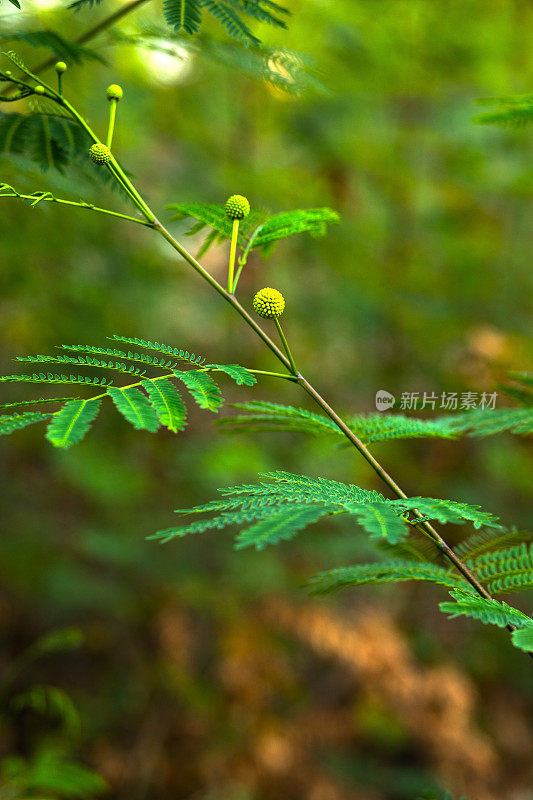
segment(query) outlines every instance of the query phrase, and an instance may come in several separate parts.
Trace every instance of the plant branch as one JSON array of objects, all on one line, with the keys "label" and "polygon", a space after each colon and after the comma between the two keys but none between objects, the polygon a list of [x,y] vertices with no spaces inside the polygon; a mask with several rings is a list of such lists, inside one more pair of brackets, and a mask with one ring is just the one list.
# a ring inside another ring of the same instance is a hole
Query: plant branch
[{"label": "plant branch", "polygon": [[[19,193],[11,187],[5,184],[0,184],[0,198],[5,197],[14,197],[31,201],[31,205],[34,206],[44,201],[49,202],[86,209],[113,216],[148,227],[153,227],[152,223],[143,219],[137,218],[107,209],[102,208],[86,202],[79,202],[58,198],[46,192],[39,192],[32,194],[27,194]],[[9,192],[4,192],[4,189],[9,189]]]},{"label": "plant branch", "polygon": [[[132,12],[142,5],[151,0],[132,0],[102,20],[75,39],[76,44],[82,45],[93,39],[103,31],[111,27],[124,17]],[[33,73],[38,74],[44,71],[55,64],[57,60],[57,55],[52,55],[35,66],[32,70]],[[12,93],[13,88],[9,87],[1,96],[6,97]]]},{"label": "plant branch", "polygon": [[[278,359],[292,376],[336,425],[377,474],[398,498],[405,499],[407,495],[372,454],[365,445],[303,375],[295,370],[293,363],[230,292],[225,290],[216,280],[171,234],[158,220],[133,184],[127,177],[113,156],[110,165],[114,177],[126,188],[132,199],[147,220],[147,225],[157,231],[190,266],[226,300]],[[426,536],[430,538],[448,560],[452,563],[479,595],[490,600],[494,600],[491,595],[433,527],[417,510],[412,511],[419,521],[413,520],[413,524]],[[98,141],[92,129],[70,103],[56,93],[52,88],[47,86],[55,97],[56,101],[65,107],[82,126],[93,141]],[[147,0],[136,0],[132,5],[137,5]],[[508,625],[510,631],[515,630],[514,626]]]}]

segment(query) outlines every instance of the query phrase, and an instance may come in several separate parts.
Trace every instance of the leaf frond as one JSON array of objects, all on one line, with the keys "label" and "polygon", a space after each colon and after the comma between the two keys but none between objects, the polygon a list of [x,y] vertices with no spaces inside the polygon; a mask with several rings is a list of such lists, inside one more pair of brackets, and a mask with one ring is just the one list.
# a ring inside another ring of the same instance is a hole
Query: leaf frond
[{"label": "leaf frond", "polygon": [[490,600],[457,588],[449,593],[455,602],[445,602],[439,604],[439,608],[451,618],[466,616],[480,621],[486,624],[492,624],[502,627],[509,625],[514,625],[521,628],[533,625],[533,619],[527,615],[502,601]]},{"label": "leaf frond", "polygon": [[118,410],[133,427],[138,430],[146,430],[153,433],[157,431],[159,427],[159,421],[155,411],[148,399],[139,389],[132,387],[108,387],[107,391]]},{"label": "leaf frond", "polygon": [[73,400],[66,403],[60,411],[55,413],[48,427],[46,437],[55,447],[67,448],[79,442],[86,434],[99,411],[101,403],[101,398],[87,399]]},{"label": "leaf frond", "polygon": [[177,389],[171,381],[165,378],[156,381],[148,379],[143,381],[142,384],[155,411],[159,420],[160,424],[175,433],[182,430],[186,427],[187,415],[187,409]]},{"label": "leaf frond", "polygon": [[499,550],[506,546],[526,541],[531,541],[533,534],[529,532],[525,531],[490,529],[482,529],[468,537],[453,548],[456,555],[463,560],[476,558],[488,552]]},{"label": "leaf frond", "polygon": [[306,582],[311,589],[312,594],[326,594],[342,589],[367,584],[395,583],[406,581],[426,581],[452,588],[463,588],[468,587],[467,583],[448,569],[432,564],[402,559],[392,559],[381,562],[344,567],[319,573]]},{"label": "leaf frond", "polygon": [[475,572],[491,594],[499,594],[533,588],[533,544],[522,543],[513,547],[495,552],[489,553],[467,561],[467,566]]},{"label": "leaf frond", "polygon": [[198,365],[203,365],[206,359],[178,348],[156,342],[146,341],[141,339],[121,336],[117,335],[112,335],[111,339],[121,342],[139,347],[164,353],[180,360],[185,360]]},{"label": "leaf frond", "polygon": [[185,371],[173,370],[173,374],[184,383],[195,401],[200,408],[212,411],[216,413],[223,403],[223,398],[220,389],[209,373],[193,370]]}]

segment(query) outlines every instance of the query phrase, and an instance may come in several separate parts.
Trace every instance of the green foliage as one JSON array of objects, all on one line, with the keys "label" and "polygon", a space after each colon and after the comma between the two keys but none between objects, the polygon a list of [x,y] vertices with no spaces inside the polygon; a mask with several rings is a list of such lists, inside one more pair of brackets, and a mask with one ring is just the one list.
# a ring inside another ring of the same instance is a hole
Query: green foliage
[{"label": "green foliage", "polygon": [[463,615],[480,621],[486,624],[492,624],[502,627],[509,625],[520,627],[525,627],[533,625],[533,619],[525,614],[502,601],[490,600],[461,589],[450,591],[451,596],[455,602],[449,602],[440,603],[439,607],[444,613],[448,614],[453,618]]},{"label": "green foliage", "polygon": [[138,430],[143,429],[152,432],[156,432],[159,427],[159,421],[156,412],[145,395],[136,388],[131,387],[121,388],[109,387],[108,392],[120,413]]},{"label": "green foliage", "polygon": [[252,373],[239,365],[235,364],[224,365],[214,364],[209,364],[205,367],[218,371],[222,371],[228,375],[239,385],[253,386],[258,381]]},{"label": "green foliage", "polygon": [[362,505],[354,503],[344,503],[343,507],[347,512],[356,517],[357,521],[366,532],[370,534],[371,539],[380,539],[385,540],[392,544],[396,544],[404,540],[407,535],[407,529],[403,518],[399,516],[395,509],[390,506],[389,501],[382,503],[373,503]]},{"label": "green foliage", "polygon": [[255,546],[256,550],[260,551],[268,545],[274,545],[283,540],[290,540],[299,532],[328,513],[326,509],[310,505],[300,506],[296,505],[277,513],[270,508],[265,519],[260,519],[256,524],[242,531],[237,535],[235,545],[236,549],[241,549],[250,546]]},{"label": "green foliage", "polygon": [[490,527],[501,528],[495,517],[487,512],[480,511],[478,506],[470,505],[465,503],[443,499],[412,497],[414,498],[399,499],[387,501],[389,505],[404,511],[416,510],[426,519],[434,520],[442,524],[447,523],[461,524],[466,521],[471,522],[476,529],[484,525]]},{"label": "green foliage", "polygon": [[68,401],[53,417],[48,427],[46,437],[55,447],[67,448],[79,442],[86,434],[99,411],[101,403],[100,398]]},{"label": "green foliage", "polygon": [[85,8],[91,8],[96,5],[100,5],[104,0],[75,0],[75,2],[71,3],[67,8],[74,11],[76,13]]},{"label": "green foliage", "polygon": [[135,338],[124,337],[114,334],[111,338],[117,341],[137,346],[142,348],[156,351],[170,355],[178,359],[188,361],[193,364],[201,365],[205,362],[205,358],[196,355],[187,351],[167,345]]},{"label": "green foliage", "polygon": [[[486,436],[506,431],[524,435],[533,433],[533,409],[528,408],[506,409],[475,409],[461,414],[445,415],[432,419],[420,419],[399,414],[372,413],[347,416],[346,422],[354,433],[366,444],[387,440],[432,437],[452,439],[462,434],[473,436]],[[234,407],[251,413],[222,419],[221,423],[231,430],[243,432],[254,432],[275,430],[304,432],[316,435],[333,434],[343,438],[343,433],[329,418],[303,409],[271,402],[253,401],[245,403],[234,404]]]},{"label": "green foliage", "polygon": [[197,33],[201,25],[202,19],[202,5],[200,0],[164,0],[163,7],[163,12],[165,20],[175,31],[183,30],[189,34],[193,34]]},{"label": "green foliage", "polygon": [[315,434],[339,434],[339,428],[333,421],[326,417],[303,409],[271,402],[261,401],[248,401],[250,402],[232,404],[232,407],[252,412],[248,414],[221,418],[218,423],[231,431],[246,433],[253,433],[277,430],[298,431]]},{"label": "green foliage", "polygon": [[[218,489],[225,498],[178,513],[224,512],[213,519],[161,531],[153,537],[166,540],[192,533],[200,533],[210,528],[220,529],[231,524],[239,524],[256,519],[262,521],[258,533],[255,528],[242,531],[237,538],[238,546],[257,544],[261,547],[288,538],[304,527],[305,519],[314,522],[326,515],[349,514],[372,538],[396,544],[407,537],[409,529],[407,511],[418,508],[426,519],[458,523],[471,520],[475,525],[496,524],[492,516],[464,503],[426,498],[410,498],[403,500],[387,500],[379,493],[336,481],[279,471],[261,475],[269,481],[253,485],[243,485]],[[317,514],[304,515],[295,512],[303,511],[306,506],[312,506]],[[266,529],[272,525],[272,536]]]},{"label": "green foliage", "polygon": [[0,415],[0,435],[8,435],[18,430],[20,430],[32,424],[46,420],[51,416],[51,413],[29,412],[24,412],[24,413],[12,415]]},{"label": "green foliage", "polygon": [[79,714],[71,698],[62,690],[55,686],[37,685],[22,693],[15,696],[11,702],[11,707],[16,711],[30,709],[44,716],[59,719],[67,734],[75,736],[79,736],[81,726]]},{"label": "green foliage", "polygon": [[289,14],[288,10],[271,0],[227,0],[223,2],[219,0],[164,0],[163,11],[166,22],[176,31],[183,30],[191,35],[197,33],[201,25],[203,11],[207,11],[222,24],[230,36],[246,45],[251,44],[257,45],[261,42],[252,32],[242,18],[241,14],[248,16],[255,20],[268,23],[281,28],[287,28],[283,16]]},{"label": "green foliage", "polygon": [[[240,222],[238,240],[238,244],[242,252],[239,262],[245,263],[250,252],[259,248],[265,256],[270,253],[275,243],[290,236],[306,232],[316,237],[323,236],[327,229],[327,224],[338,223],[339,217],[337,213],[328,208],[317,208],[315,209],[299,209],[270,216],[263,212],[252,210],[248,217]],[[186,203],[171,203],[167,207],[176,212],[172,219],[192,217],[198,220],[188,234],[196,234],[206,226],[212,227],[213,231],[206,239],[199,255],[204,254],[214,242],[221,242],[232,238],[232,221],[228,218],[223,206],[198,202]]]},{"label": "green foliage", "polygon": [[200,408],[212,411],[216,413],[223,403],[223,399],[219,388],[213,379],[208,373],[196,371],[181,372],[183,371],[173,370],[173,374],[183,382]]},{"label": "green foliage", "polygon": [[482,529],[461,542],[453,548],[455,553],[463,560],[468,559],[473,559],[485,553],[498,550],[508,545],[531,540],[533,536],[530,532],[522,531],[499,529]]},{"label": "green foliage", "polygon": [[450,570],[433,564],[401,559],[391,559],[382,562],[365,564],[339,568],[333,570],[322,572],[312,577],[308,582],[313,594],[327,594],[345,588],[369,584],[394,583],[413,580],[418,581],[426,581],[452,588],[468,588],[467,582]]},{"label": "green foliage", "polygon": [[448,425],[450,431],[457,433],[465,433],[470,436],[481,437],[507,432],[524,435],[529,435],[533,433],[533,408],[503,408],[501,409],[474,409],[458,415],[443,418],[443,423]]},{"label": "green foliage", "polygon": [[529,408],[533,407],[533,374],[525,372],[510,372],[509,377],[514,380],[512,384],[500,385],[498,388],[521,405]]},{"label": "green foliage", "polygon": [[184,429],[186,425],[187,413],[186,407],[176,387],[167,379],[163,379],[156,381],[149,379],[142,382],[142,386],[146,391],[150,401],[157,415],[160,424],[175,433]]},{"label": "green foliage", "polygon": [[84,151],[86,140],[85,134],[80,126],[62,116],[39,112],[27,114],[0,112],[0,151],[9,154],[23,154],[38,164],[43,171],[53,169],[63,172],[67,165]]},{"label": "green foliage", "polygon": [[519,95],[515,96],[480,98],[477,103],[486,106],[494,106],[493,110],[478,114],[473,120],[479,124],[494,124],[504,126],[522,126],[533,122],[533,95]]},{"label": "green foliage", "polygon": [[495,552],[488,553],[467,561],[467,566],[474,571],[477,576],[491,594],[496,594],[519,591],[529,588],[533,588],[533,544],[529,545],[524,542],[513,547]]},{"label": "green foliage", "polygon": [[123,363],[106,361],[90,356],[80,356],[74,357],[61,355],[55,356],[37,355],[33,356],[17,357],[15,360],[23,362],[38,363],[73,364],[81,366],[89,366],[101,369],[108,369],[116,372],[140,376],[146,375],[146,371],[131,365],[127,365]]},{"label": "green foliage", "polygon": [[[187,421],[187,409],[173,381],[178,378],[185,385],[200,408],[217,412],[223,402],[222,392],[210,373],[225,373],[240,385],[253,386],[257,380],[250,371],[237,364],[205,364],[205,358],[180,348],[135,338],[114,336],[113,340],[134,345],[140,349],[134,351],[88,345],[61,345],[60,349],[66,350],[77,355],[41,355],[18,357],[21,362],[65,364],[111,371],[120,379],[124,375],[140,378],[135,383],[116,387],[111,380],[96,376],[46,374],[42,373],[0,376],[0,382],[66,384],[79,384],[104,388],[104,392],[90,398],[39,398],[5,403],[4,408],[16,408],[20,406],[67,402],[57,411],[33,411],[0,415],[0,434],[8,434],[32,424],[50,419],[46,438],[56,447],[66,448],[78,443],[84,437],[98,413],[102,400],[109,396],[118,410],[135,428],[155,432],[162,426],[175,433],[184,429]],[[191,368],[186,371],[176,369],[182,361],[188,362]],[[158,355],[142,353],[141,349],[155,351]],[[164,374],[147,374],[152,372]]]},{"label": "green foliage", "polygon": [[17,374],[4,376],[0,376],[0,382],[31,383],[64,384],[80,384],[98,386],[106,386],[110,385],[109,379],[94,376],[70,375],[47,373],[34,373],[32,374]]},{"label": "green foliage", "polygon": [[3,759],[0,763],[0,779],[8,787],[12,786],[20,792],[20,798],[41,796],[45,795],[63,799],[88,800],[93,797],[102,795],[107,789],[105,781],[93,771],[66,758],[60,748],[44,747],[29,759],[13,756]]},{"label": "green foliage", "polygon": [[11,32],[0,34],[0,45],[9,42],[22,42],[36,48],[44,48],[49,50],[59,59],[65,60],[70,63],[80,64],[87,60],[95,60],[105,64],[105,59],[95,51],[65,38],[56,32],[48,29],[43,30]]},{"label": "green foliage", "polygon": [[513,631],[511,638],[515,647],[524,651],[533,653],[533,624],[526,627]]}]

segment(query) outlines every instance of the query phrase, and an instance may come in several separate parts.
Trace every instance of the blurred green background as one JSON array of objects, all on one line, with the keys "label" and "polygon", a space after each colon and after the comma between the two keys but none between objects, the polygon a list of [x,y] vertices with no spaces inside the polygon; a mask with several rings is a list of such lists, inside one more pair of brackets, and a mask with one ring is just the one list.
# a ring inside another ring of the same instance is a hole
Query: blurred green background
[{"label": "blurred green background", "polygon": [[[4,758],[55,752],[97,771],[107,780],[109,797],[120,800],[400,800],[440,786],[481,799],[532,797],[530,709],[533,695],[529,660],[512,648],[503,633],[443,618],[436,608],[444,593],[421,585],[361,590],[332,600],[308,599],[300,584],[314,570],[352,563],[370,552],[363,538],[324,526],[270,552],[234,552],[228,534],[213,534],[160,546],[144,537],[173,523],[172,509],[208,501],[218,486],[254,481],[258,472],[282,468],[382,488],[358,455],[295,435],[227,436],[206,413],[192,413],[191,425],[182,435],[137,433],[108,409],[85,441],[69,452],[55,452],[33,428],[1,441],[0,666],[6,668],[41,635],[72,625],[84,634],[80,648],[48,652],[16,676],[16,689],[53,684],[68,693],[79,709],[83,727],[76,734],[35,711],[15,711],[4,695],[0,753]],[[294,238],[278,246],[268,261],[252,257],[239,284],[244,304],[262,286],[277,286],[287,298],[285,329],[302,370],[333,405],[348,412],[373,411],[375,393],[492,391],[510,370],[531,369],[532,226],[531,130],[474,125],[477,97],[532,91],[531,6],[525,2],[397,0],[286,0],[294,15],[287,31],[255,26],[267,46],[300,53],[305,87],[291,94],[204,55],[203,47],[184,37],[173,56],[117,44],[100,49],[107,61],[68,69],[66,89],[103,137],[107,118],[106,85],[116,81],[124,87],[114,146],[153,207],[167,221],[166,203],[193,200],[221,203],[235,191],[274,211],[328,205],[343,218],[325,239]],[[0,356],[3,374],[13,372],[12,356],[48,352],[58,342],[104,344],[112,333],[161,341],[206,355],[209,361],[276,370],[275,362],[218,296],[149,231],[82,211],[1,201]],[[447,497],[481,504],[511,525],[530,526],[532,452],[525,440],[504,435],[479,441],[382,443],[372,449],[410,495]],[[112,10],[112,2],[75,14],[50,1],[25,3],[22,13],[4,3],[0,12],[2,31],[48,27],[72,37]],[[119,195],[83,182],[79,174],[20,173],[21,160],[2,157],[0,178],[19,189],[44,190],[128,211]],[[294,386],[264,378],[254,389],[225,385],[227,400],[268,399],[310,407]],[[150,2],[118,26],[125,34],[161,21],[160,3]],[[226,246],[211,250],[203,263],[222,281],[228,259]],[[41,799],[42,791],[17,794],[6,764],[4,796]],[[228,39],[214,21],[206,22],[205,44]],[[44,55],[22,44],[16,48],[30,64]],[[171,222],[172,233],[182,238],[188,225]],[[2,403],[19,397],[4,384]],[[45,798],[74,796],[63,787]],[[100,793],[89,782],[84,798]]]}]

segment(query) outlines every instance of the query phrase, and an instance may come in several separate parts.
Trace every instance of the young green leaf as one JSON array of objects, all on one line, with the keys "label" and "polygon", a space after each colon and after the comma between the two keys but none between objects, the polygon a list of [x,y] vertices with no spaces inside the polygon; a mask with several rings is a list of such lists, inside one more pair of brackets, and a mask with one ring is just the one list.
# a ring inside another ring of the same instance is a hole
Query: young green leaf
[{"label": "young green leaf", "polygon": [[0,435],[8,435],[14,432],[14,431],[22,429],[32,424],[46,420],[51,416],[51,412],[46,413],[32,412],[24,412],[24,413],[12,415],[0,415]]},{"label": "young green leaf", "polygon": [[239,385],[243,385],[252,386],[256,384],[257,380],[254,374],[242,366],[235,364],[219,365],[221,364],[207,364],[205,366],[211,369],[224,372],[232,378]]},{"label": "young green leaf", "polygon": [[300,531],[329,513],[328,509],[321,506],[304,505],[292,507],[271,515],[261,520],[249,528],[243,530],[237,535],[235,547],[239,549],[253,545],[258,551],[271,544],[277,544],[281,541],[291,539]]},{"label": "young green leaf", "polygon": [[147,379],[142,382],[142,385],[145,390],[161,424],[176,433],[186,428],[187,411],[186,407],[177,389],[167,378],[155,380]]},{"label": "young green leaf", "polygon": [[367,503],[363,504],[350,502],[342,503],[343,508],[351,515],[355,516],[358,522],[370,535],[371,539],[385,539],[393,545],[405,539],[408,533],[408,528],[396,509],[392,508],[386,503]]},{"label": "young green leaf", "polygon": [[452,588],[467,588],[468,584],[459,576],[454,574],[448,569],[433,564],[401,559],[391,559],[382,562],[350,566],[319,573],[307,581],[313,594],[324,594],[343,589],[368,584],[395,583],[403,581],[426,581]]},{"label": "young green leaf", "polygon": [[92,422],[96,417],[100,409],[101,399],[87,399],[73,400],[66,403],[60,411],[55,414],[48,427],[46,437],[55,447],[67,448],[79,442],[85,435],[89,429]]},{"label": "young green leaf", "polygon": [[520,627],[526,627],[533,624],[533,619],[520,611],[502,601],[490,600],[463,590],[454,590],[449,593],[455,601],[440,603],[439,608],[453,618],[463,615],[480,621],[486,624],[493,624],[503,628],[508,624]]},{"label": "young green leaf", "polygon": [[185,371],[173,370],[174,375],[182,381],[187,387],[192,396],[200,408],[217,412],[223,403],[223,399],[219,387],[208,373],[196,371]]},{"label": "young green leaf", "polygon": [[138,389],[131,387],[127,388],[109,387],[108,392],[120,413],[132,424],[134,428],[147,430],[151,432],[156,432],[159,427],[159,421],[155,412],[147,397]]},{"label": "young green leaf", "polygon": [[514,646],[524,651],[533,653],[533,620],[532,624],[514,631],[511,638]]}]

